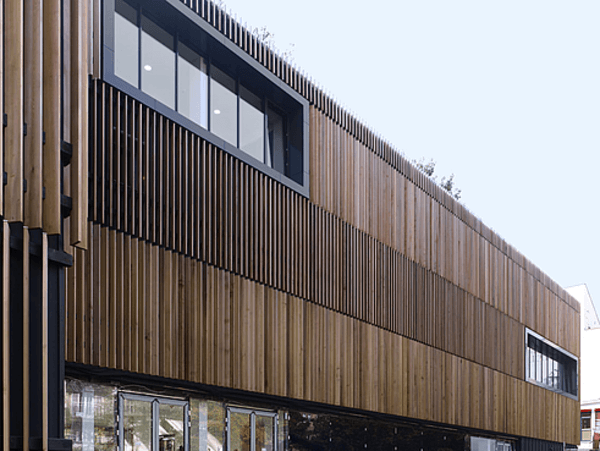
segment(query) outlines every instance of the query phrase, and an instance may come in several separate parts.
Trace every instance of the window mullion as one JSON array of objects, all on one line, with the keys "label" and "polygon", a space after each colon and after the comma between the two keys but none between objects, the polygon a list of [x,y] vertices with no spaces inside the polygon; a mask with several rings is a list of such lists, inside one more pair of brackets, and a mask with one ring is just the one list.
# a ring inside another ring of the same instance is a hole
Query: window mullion
[{"label": "window mullion", "polygon": [[174,107],[175,111],[179,112],[179,53],[179,42],[178,33],[174,33],[173,37],[174,37],[175,68],[174,85],[175,83],[174,90]]},{"label": "window mullion", "polygon": [[240,82],[239,77],[236,77],[236,87],[237,109],[237,122],[236,120],[237,128],[237,143],[236,147],[241,149],[241,141],[240,137],[241,131],[241,114],[240,109],[241,111],[240,100]]},{"label": "window mullion", "polygon": [[207,70],[207,97],[206,101],[207,107],[207,130],[211,131],[211,77],[212,61],[210,57],[206,58]]},{"label": "window mullion", "polygon": [[159,401],[155,398],[152,402],[152,422],[151,420],[152,428],[151,434],[152,438],[152,451],[158,451],[159,449]]},{"label": "window mullion", "polygon": [[250,450],[252,451],[256,451],[256,416],[255,412],[252,412],[251,415],[251,426],[250,424],[251,431],[250,435],[251,439],[251,445]]},{"label": "window mullion", "polygon": [[142,90],[142,6],[139,6],[138,11],[137,19],[138,31],[138,53],[137,57],[138,61],[137,68],[138,66],[138,89]]},{"label": "window mullion", "polygon": [[118,398],[117,422],[117,432],[118,436],[117,445],[119,451],[124,451],[124,430],[123,426],[124,408],[123,396],[121,393]]}]

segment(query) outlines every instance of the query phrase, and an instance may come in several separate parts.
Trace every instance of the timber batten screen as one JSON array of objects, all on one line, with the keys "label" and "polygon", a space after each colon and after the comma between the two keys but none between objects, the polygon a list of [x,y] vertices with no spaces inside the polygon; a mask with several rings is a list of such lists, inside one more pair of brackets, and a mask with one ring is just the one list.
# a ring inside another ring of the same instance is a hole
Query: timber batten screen
[{"label": "timber batten screen", "polygon": [[[211,384],[373,410],[520,435],[527,431],[521,421],[487,417],[489,411],[517,413],[507,400],[526,393],[523,338],[526,327],[539,328],[575,353],[579,343],[573,338],[579,312],[506,255],[401,176],[387,187],[374,181],[388,167],[365,148],[356,147],[345,173],[360,177],[355,180],[394,193],[396,217],[380,206],[376,216],[385,228],[376,222],[360,223],[360,210],[348,211],[346,221],[274,181],[177,124],[102,82],[95,82],[90,91],[96,119],[91,130],[94,156],[90,233],[94,247],[74,257],[86,261],[70,274],[82,293],[93,293],[92,285],[108,297],[95,299],[68,291],[68,310],[90,307],[101,314],[80,327],[68,314],[68,360]],[[410,370],[395,381],[377,371],[362,383],[353,375],[355,365],[379,368],[368,356],[374,353],[384,356],[391,368],[405,368],[400,362],[421,361],[416,372],[448,368],[423,386],[411,384]],[[331,380],[324,386],[306,375],[317,374],[310,349],[328,342],[337,344],[325,352],[332,360],[331,374],[339,372],[346,388]],[[571,327],[555,327],[534,314],[540,307],[549,308]],[[381,397],[367,387],[385,387],[386,392],[399,382],[407,388],[396,398]],[[480,411],[476,416],[447,409],[433,393],[438,393],[467,412]],[[366,231],[380,234],[401,217],[402,221],[382,242]],[[537,436],[558,440],[554,426],[547,429],[541,422]],[[475,395],[490,384],[497,388],[486,402]],[[236,312],[252,313],[261,326],[248,324]],[[426,223],[431,229],[436,245],[418,232]],[[271,351],[271,342],[284,336],[285,347]],[[364,353],[346,340],[369,343]],[[536,392],[553,404],[558,394]],[[104,268],[112,268],[110,277],[96,280]],[[304,341],[314,334],[324,337],[313,344]],[[308,313],[305,305],[315,305],[317,317]],[[228,349],[224,363],[216,349]],[[557,414],[551,424],[566,421]],[[117,268],[121,260],[131,272]],[[397,345],[400,360],[391,357]],[[269,333],[282,318],[289,318]],[[445,381],[456,376],[461,383]],[[319,123],[314,111],[312,126]],[[413,340],[420,345],[411,352]],[[473,405],[462,405],[468,397]],[[321,184],[314,182],[316,195]],[[362,329],[360,323],[376,329]]]},{"label": "timber batten screen", "polygon": [[[8,451],[16,437],[40,438],[41,449],[68,449],[64,431],[82,445],[84,427],[113,448],[126,434],[121,415],[134,399],[153,406],[144,421],[156,425],[165,405],[177,412],[145,439],[194,451],[231,444],[262,446],[279,451],[319,445],[351,449],[386,447],[465,450],[466,444],[554,448],[557,444],[578,442],[579,422],[576,386],[580,305],[565,291],[331,98],[313,82],[210,0],[89,0],[9,1],[1,12],[0,99],[7,127],[0,127],[0,166],[7,180],[0,194],[2,273],[2,447]],[[115,45],[121,31],[137,43],[128,61]],[[67,383],[67,417],[62,417],[65,362],[72,379]],[[562,366],[572,371],[562,386],[553,375]],[[236,421],[238,436],[226,429],[227,417]],[[89,426],[92,414],[102,422]]]}]

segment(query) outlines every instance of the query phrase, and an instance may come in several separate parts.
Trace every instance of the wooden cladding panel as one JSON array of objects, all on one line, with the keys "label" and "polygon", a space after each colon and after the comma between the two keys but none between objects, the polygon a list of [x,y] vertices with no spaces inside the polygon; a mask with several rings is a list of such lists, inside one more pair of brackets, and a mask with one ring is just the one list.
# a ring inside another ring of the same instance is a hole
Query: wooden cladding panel
[{"label": "wooden cladding panel", "polygon": [[[507,374],[384,329],[169,250],[118,233],[97,225],[92,225],[89,254],[109,249],[109,260],[123,260],[130,270],[124,271],[115,295],[97,299],[88,295],[67,303],[67,336],[75,338],[66,345],[69,360],[78,356],[77,348],[89,349],[109,343],[104,366],[209,384],[453,424],[505,433],[543,438],[548,440],[574,442],[573,430],[579,407],[576,401],[525,382],[520,377]],[[103,308],[123,312],[108,318],[108,325],[92,318],[87,328],[70,319],[74,309],[96,311],[89,302],[107,303]],[[122,357],[118,346],[110,345],[112,330],[122,330],[122,341],[131,346],[131,352]],[[464,314],[474,318],[485,316],[484,309],[494,310],[491,306],[478,302],[463,308]],[[540,405],[559,408],[563,414],[534,415]],[[112,280],[87,281],[110,293]],[[514,331],[488,336],[487,342],[510,339]],[[97,258],[85,258],[84,251],[76,250],[75,260],[83,258],[86,266],[96,264]],[[471,353],[485,352],[474,344]],[[71,327],[84,327],[76,333],[70,332]],[[100,274],[89,267],[90,274]]]},{"label": "wooden cladding panel", "polygon": [[[342,171],[352,159],[345,158],[353,153],[353,147],[360,148],[383,162],[397,174],[406,179],[487,240],[495,247],[529,272],[574,309],[579,309],[578,303],[573,299],[560,287],[486,226],[463,206],[417,169],[401,155],[387,142],[373,132],[342,108],[302,73],[291,67],[271,49],[258,42],[252,31],[243,26],[209,0],[181,0],[189,7],[265,67],[307,99],[313,106],[314,113],[328,119],[334,127],[321,136],[322,142],[335,143],[335,138],[341,138],[345,152],[343,158],[323,158],[328,164],[324,166],[327,170]],[[328,190],[339,189],[343,196],[352,191],[360,191],[359,185],[349,185],[345,179],[325,177],[319,178],[312,177],[317,183],[311,183],[311,193],[321,193],[320,183],[326,183]],[[379,173],[384,186],[394,182],[394,177]],[[383,202],[383,197],[375,197],[376,203],[371,203],[372,208],[379,208],[378,205],[391,205]],[[353,205],[339,204],[340,209],[350,208],[343,214],[354,214]],[[378,232],[395,234],[393,229],[385,229],[385,218]],[[315,138],[310,139],[311,154],[315,146]],[[381,183],[379,177],[368,186]],[[364,224],[352,223],[364,231]],[[366,197],[370,195],[368,191],[362,190]],[[335,207],[326,205],[330,211]],[[357,207],[365,207],[358,202]]]},{"label": "wooden cladding panel", "polygon": [[60,233],[61,229],[60,195],[61,169],[60,153],[61,141],[60,127],[61,121],[60,95],[61,91],[60,63],[61,59],[61,45],[60,41],[61,31],[61,5],[60,0],[44,0],[43,5],[43,129],[45,131],[44,158],[42,171],[45,190],[45,197],[43,201],[43,225],[48,234],[52,235]]},{"label": "wooden cladding panel", "polygon": [[24,21],[22,0],[6,2],[4,9],[4,39],[11,44],[4,47],[4,112],[7,116],[7,125],[4,131],[4,170],[7,174],[7,183],[4,187],[4,197],[6,201],[4,207],[4,217],[11,222],[23,222],[23,216],[23,134],[24,130],[23,119],[23,35]]},{"label": "wooden cladding panel", "polygon": [[[432,271],[552,340],[564,344],[557,332],[556,315],[558,304],[565,303],[576,312],[579,308],[571,303],[570,298],[552,284],[545,285],[535,273],[516,260],[485,234],[480,233],[433,197],[353,138],[333,121],[313,107],[310,111],[310,158],[311,200],[317,205]],[[523,314],[523,304],[534,304],[532,309]],[[532,289],[527,291],[517,288],[523,284]],[[576,343],[572,342],[567,347],[573,350]]]},{"label": "wooden cladding panel", "polygon": [[[293,192],[112,88],[94,81],[92,103],[97,109],[91,132],[95,142],[92,211],[99,222],[162,246],[384,328],[483,363],[513,375],[523,374],[523,365],[511,358],[506,361],[497,357],[509,355],[476,348],[486,341],[485,321],[490,320],[494,331],[514,331],[513,324],[528,326],[572,352],[579,346],[574,332],[578,313],[569,306],[562,309],[563,317],[557,316],[564,303],[519,266],[511,265],[496,248],[408,181],[399,176],[394,183],[398,209],[395,242],[385,243]],[[511,334],[511,348],[522,349],[521,334]],[[549,318],[560,318],[569,325],[561,328]],[[475,307],[479,315],[475,323],[470,311]],[[142,134],[127,133],[128,129],[139,130],[141,123]],[[98,203],[104,192],[105,204]]]},{"label": "wooden cladding panel", "polygon": [[24,201],[25,208],[24,215],[24,222],[32,229],[42,227],[42,193],[43,187],[42,170],[43,166],[42,149],[43,137],[42,108],[43,103],[42,56],[43,31],[42,20],[42,2],[38,0],[33,0],[25,3],[24,14],[24,54],[25,58],[24,67],[24,120],[27,125],[27,135],[24,141],[25,146],[24,159],[24,177],[27,181],[27,189]]},{"label": "wooden cladding panel", "polygon": [[88,170],[88,96],[89,52],[91,31],[88,16],[89,1],[70,0],[70,42],[70,76],[70,103],[71,141],[73,152],[71,159],[70,170],[71,195],[73,204],[70,219],[70,245],[87,248],[88,188],[87,174]]},{"label": "wooden cladding panel", "polygon": [[[61,58],[61,39],[70,43],[71,28],[80,29],[78,45],[83,53],[75,57],[82,67],[77,78],[80,95],[76,104],[70,105],[71,95],[66,93],[73,84],[66,80],[64,100],[67,123],[71,117],[78,117],[81,145],[75,145],[74,162],[65,174],[65,182],[77,180],[77,188],[64,193],[72,196],[81,227],[71,228],[72,236],[82,235],[76,239],[84,243],[87,220],[87,137],[85,131],[87,126],[88,78],[86,53],[90,37],[85,16],[86,4],[71,3],[76,10],[72,15],[69,7],[65,6],[65,29],[61,30],[61,2],[56,0],[26,2],[16,1],[7,2],[2,13],[0,41],[11,43],[0,52],[2,88],[0,98],[1,113],[6,115],[7,128],[0,127],[0,169],[7,174],[7,182],[0,192],[0,215],[11,222],[21,222],[31,229],[42,229],[49,234],[61,233],[61,187],[62,169],[60,161],[61,143]],[[68,63],[64,68],[67,74],[74,74]]]}]

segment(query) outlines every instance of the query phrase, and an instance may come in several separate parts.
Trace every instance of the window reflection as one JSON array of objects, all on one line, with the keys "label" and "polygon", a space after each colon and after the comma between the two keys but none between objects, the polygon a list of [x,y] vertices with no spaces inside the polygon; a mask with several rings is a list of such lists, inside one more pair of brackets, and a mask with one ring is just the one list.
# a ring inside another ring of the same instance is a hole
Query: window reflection
[{"label": "window reflection", "polygon": [[527,339],[527,353],[526,357],[527,367],[527,380],[540,384],[550,389],[568,393],[572,395],[577,395],[577,360],[571,357],[566,353],[528,332]]},{"label": "window reflection", "polygon": [[125,398],[123,401],[123,445],[125,451],[152,451],[152,422],[152,402]]},{"label": "window reflection", "polygon": [[267,164],[280,172],[285,174],[285,131],[283,115],[277,112],[270,107],[267,110],[268,123],[267,156]]},{"label": "window reflection", "polygon": [[114,33],[114,75],[176,112],[175,116],[181,115],[262,163],[285,175],[299,184],[304,184],[303,127],[301,108],[289,109],[281,95],[271,95],[272,86],[253,77],[239,81],[234,74],[244,75],[244,66],[232,64],[222,68],[217,67],[198,52],[202,45],[201,40],[184,32],[182,37],[171,28],[161,28],[152,18],[154,14],[150,8],[142,11],[123,0],[115,0],[115,27],[106,34]]},{"label": "window reflection", "polygon": [[230,412],[230,451],[250,451],[251,447],[251,419],[250,414],[238,412]]},{"label": "window reflection", "polygon": [[137,22],[137,11],[122,0],[116,0],[115,7],[114,37],[115,43],[115,51],[114,55],[115,61],[115,74],[133,86],[138,87],[138,80],[139,76],[138,69],[139,34]]},{"label": "window reflection", "polygon": [[237,106],[236,83],[232,78],[214,66],[211,66],[210,97],[210,130],[216,135],[233,145],[237,147]]},{"label": "window reflection", "polygon": [[275,436],[274,417],[268,417],[257,414],[255,421],[255,429],[256,451],[274,451],[274,442]]},{"label": "window reflection", "polygon": [[200,125],[204,128],[208,128],[208,85],[207,66],[205,60],[199,55],[181,42],[178,45],[178,111],[185,116]]},{"label": "window reflection", "polygon": [[225,436],[226,410],[223,404],[215,401],[206,401],[207,407],[208,424],[207,425],[207,439],[208,451],[220,451],[224,450]]},{"label": "window reflection", "polygon": [[160,403],[159,410],[159,451],[184,451],[184,427],[185,421],[184,406],[180,405],[175,405]]},{"label": "window reflection", "polygon": [[264,162],[264,135],[265,125],[264,115],[262,112],[262,103],[260,98],[241,86],[240,89],[240,149],[244,151],[261,162]]},{"label": "window reflection", "polygon": [[111,451],[116,449],[115,411],[116,391],[113,387],[96,384],[84,383],[74,380],[65,382],[65,438],[72,440],[72,447],[74,451]]},{"label": "window reflection", "polygon": [[174,38],[168,33],[152,21],[146,17],[142,17],[141,89],[148,94],[172,109],[175,109],[175,63]]}]

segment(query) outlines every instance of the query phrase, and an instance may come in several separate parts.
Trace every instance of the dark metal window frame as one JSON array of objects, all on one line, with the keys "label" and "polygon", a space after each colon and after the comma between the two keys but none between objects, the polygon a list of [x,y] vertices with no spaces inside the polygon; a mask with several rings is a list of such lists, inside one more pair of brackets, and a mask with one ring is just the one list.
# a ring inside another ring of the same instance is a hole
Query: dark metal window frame
[{"label": "dark metal window frame", "polygon": [[189,408],[189,402],[186,400],[175,399],[166,397],[147,395],[142,394],[121,392],[118,396],[118,446],[120,451],[125,449],[123,441],[124,441],[124,400],[144,401],[151,404],[151,429],[152,449],[159,450],[158,442],[159,434],[159,405],[161,404],[181,406],[184,407],[184,421],[183,425],[184,445],[184,451],[189,451],[189,421],[190,417]]},{"label": "dark metal window frame", "polygon": [[[578,400],[579,365],[579,361],[577,357],[538,334],[527,328],[525,329],[525,379],[530,383],[561,394],[575,400]],[[562,378],[573,378],[569,381],[563,380],[565,386],[570,387],[574,392],[564,390],[538,381],[534,378],[529,377],[531,369],[530,366],[530,353],[532,349],[548,357],[552,357],[545,353],[538,350],[530,345],[530,341],[534,341],[538,346],[543,346],[546,351],[549,351],[562,360],[569,360],[570,374],[558,375]]]},{"label": "dark metal window frame", "polygon": [[226,416],[227,426],[226,442],[228,450],[231,450],[231,413],[238,413],[245,414],[250,416],[251,423],[250,427],[251,433],[250,432],[251,444],[250,442],[251,451],[257,451],[255,445],[255,440],[254,440],[256,432],[255,430],[256,426],[256,415],[272,418],[274,422],[273,442],[274,446],[273,447],[275,451],[278,451],[278,431],[279,425],[277,412],[258,409],[254,409],[245,407],[227,406]]},{"label": "dark metal window frame", "polygon": [[[211,50],[201,55],[208,58],[209,70],[216,56],[221,60],[216,64],[219,68],[223,65],[235,68],[234,79],[245,84],[239,73],[246,74],[268,94],[260,96],[285,112],[296,111],[301,117],[294,122],[300,122],[301,143],[299,147],[302,154],[302,185],[266,164],[261,162],[183,115],[158,101],[140,89],[131,85],[115,75],[114,60],[114,22],[115,0],[103,0],[103,21],[102,70],[103,80],[161,114],[188,129],[207,141],[262,172],[305,197],[309,197],[309,105],[308,101],[215,29],[179,0],[151,0],[143,3],[145,11],[150,11],[150,18],[158,16],[165,19],[157,24],[169,31],[176,30],[174,34],[176,43],[181,35],[188,40],[192,37]],[[210,128],[210,109],[208,119]]]}]

